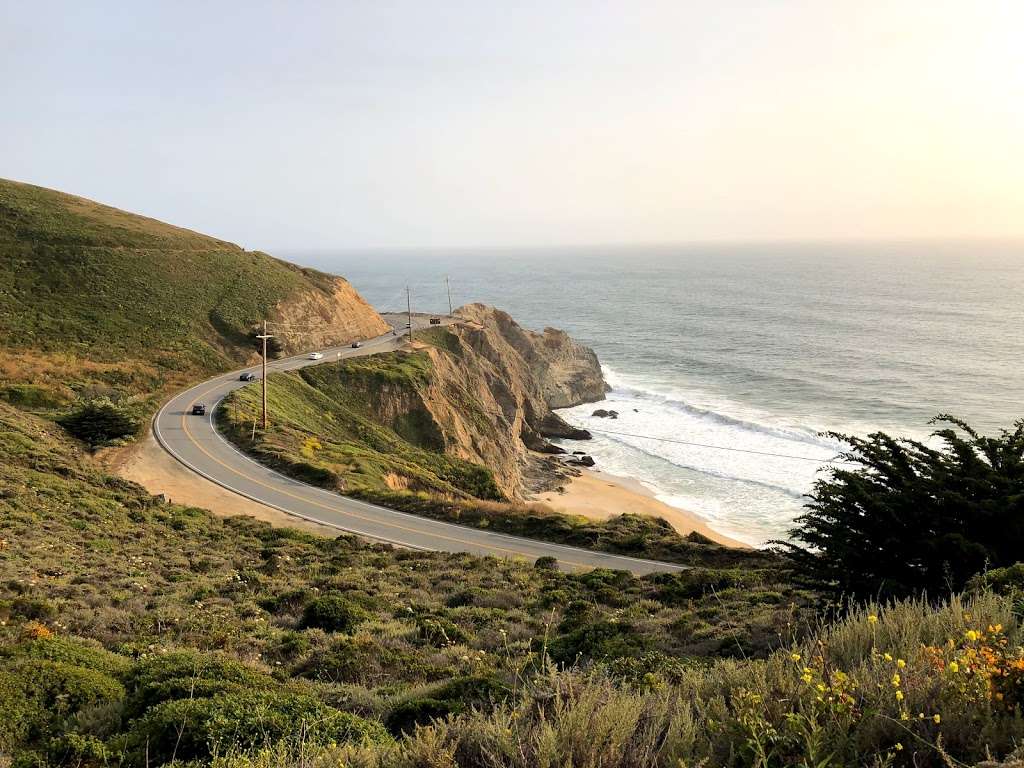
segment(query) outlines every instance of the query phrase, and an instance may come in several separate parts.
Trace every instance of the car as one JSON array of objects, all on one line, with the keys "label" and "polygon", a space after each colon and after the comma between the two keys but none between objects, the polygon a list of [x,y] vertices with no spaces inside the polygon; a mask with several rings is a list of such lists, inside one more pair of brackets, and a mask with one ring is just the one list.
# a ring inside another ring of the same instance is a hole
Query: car
[{"label": "car", "polygon": [[193,415],[204,416],[206,413],[206,408],[205,404],[201,403],[197,403],[192,405],[191,414]]},{"label": "car", "polygon": [[311,352],[308,356],[308,360],[321,360],[324,356],[322,352]]},{"label": "car", "polygon": [[430,325],[440,325],[441,321],[439,317],[431,317],[429,321]]},{"label": "car", "polygon": [[248,382],[252,382],[258,380],[255,374],[251,372],[242,373],[239,377],[240,381]]},{"label": "car", "polygon": [[406,322],[405,324],[405,328],[408,329],[412,327],[411,323],[410,322]]},{"label": "car", "polygon": [[362,342],[358,341],[353,341],[351,344],[351,348],[357,349],[362,347]]}]

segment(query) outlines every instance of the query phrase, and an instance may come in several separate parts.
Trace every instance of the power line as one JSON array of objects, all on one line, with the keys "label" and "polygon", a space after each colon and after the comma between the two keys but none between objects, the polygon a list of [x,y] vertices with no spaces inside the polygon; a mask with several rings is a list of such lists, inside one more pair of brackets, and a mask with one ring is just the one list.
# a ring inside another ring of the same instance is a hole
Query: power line
[{"label": "power line", "polygon": [[827,461],[810,457],[740,448],[706,444],[670,438],[658,437],[633,433],[605,430],[587,427],[589,431],[609,435],[626,436],[672,443],[696,447],[774,457],[816,462],[820,464],[845,464],[854,465],[854,462],[838,461],[834,458]]}]

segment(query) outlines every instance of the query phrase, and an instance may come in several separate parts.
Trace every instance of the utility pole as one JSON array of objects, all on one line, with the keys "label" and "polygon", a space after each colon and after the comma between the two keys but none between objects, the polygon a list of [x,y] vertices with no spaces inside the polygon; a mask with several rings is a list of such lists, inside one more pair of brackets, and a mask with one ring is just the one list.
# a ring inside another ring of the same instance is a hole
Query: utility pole
[{"label": "utility pole", "polygon": [[445,278],[447,293],[449,308],[449,312],[448,314],[450,318],[453,313],[451,294],[450,288],[450,284],[448,275],[446,275]]},{"label": "utility pole", "polygon": [[408,285],[406,290],[407,294],[407,302],[408,324],[408,331],[409,339],[410,343],[413,342],[413,328],[412,324],[411,301],[411,293]]},{"label": "utility pole", "polygon": [[267,401],[267,340],[274,337],[267,332],[267,323],[264,319],[263,326],[263,333],[255,338],[262,340],[262,427],[265,433],[268,426]]}]

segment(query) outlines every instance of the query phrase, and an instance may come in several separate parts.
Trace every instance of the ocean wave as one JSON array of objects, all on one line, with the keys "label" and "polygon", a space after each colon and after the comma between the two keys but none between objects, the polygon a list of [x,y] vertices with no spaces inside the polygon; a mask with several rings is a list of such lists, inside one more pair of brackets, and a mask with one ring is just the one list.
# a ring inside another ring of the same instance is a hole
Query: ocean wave
[{"label": "ocean wave", "polygon": [[602,365],[602,370],[613,394],[626,395],[642,400],[649,400],[692,416],[714,422],[723,426],[737,428],[789,441],[799,442],[836,451],[842,450],[842,445],[834,440],[821,437],[816,430],[807,427],[789,428],[769,425],[692,404],[670,394],[646,387],[642,384],[628,381],[607,365]]},{"label": "ocean wave", "polygon": [[[722,469],[693,463],[682,462],[673,457],[642,446],[616,435],[597,432],[601,438],[618,444],[651,458],[664,462],[673,468],[688,470],[721,479],[738,482],[779,492],[798,500],[803,499],[808,491],[766,480],[762,480],[734,472],[729,472]],[[649,480],[650,484],[654,485],[660,491],[660,484],[655,480]]]}]

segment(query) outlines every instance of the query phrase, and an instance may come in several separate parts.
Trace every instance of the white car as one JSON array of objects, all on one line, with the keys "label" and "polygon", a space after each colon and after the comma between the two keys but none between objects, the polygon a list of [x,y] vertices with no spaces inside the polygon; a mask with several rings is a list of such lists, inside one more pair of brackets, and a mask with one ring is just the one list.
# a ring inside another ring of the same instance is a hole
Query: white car
[{"label": "white car", "polygon": [[311,352],[308,356],[308,360],[321,360],[324,356],[322,352]]}]

